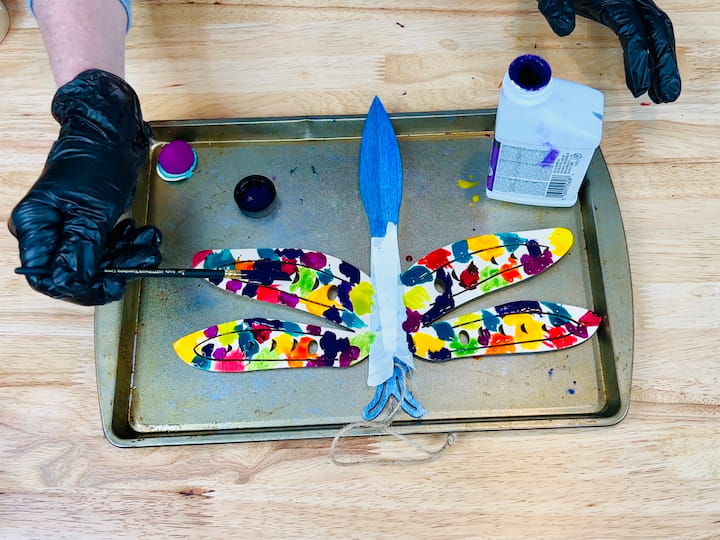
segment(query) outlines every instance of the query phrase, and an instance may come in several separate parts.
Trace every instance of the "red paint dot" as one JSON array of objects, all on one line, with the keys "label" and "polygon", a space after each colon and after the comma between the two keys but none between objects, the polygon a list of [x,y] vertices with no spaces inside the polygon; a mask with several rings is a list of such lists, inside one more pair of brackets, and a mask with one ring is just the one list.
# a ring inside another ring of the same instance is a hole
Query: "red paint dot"
[{"label": "red paint dot", "polygon": [[407,255],[405,258],[405,259],[407,262],[411,262],[413,261],[413,257],[411,255]]},{"label": "red paint dot", "polygon": [[649,106],[652,104],[649,102],[641,102],[640,105],[643,106]]},{"label": "red paint dot", "polygon": [[429,270],[434,271],[438,268],[449,264],[449,258],[452,254],[444,248],[440,248],[419,259],[419,264],[425,265]]}]

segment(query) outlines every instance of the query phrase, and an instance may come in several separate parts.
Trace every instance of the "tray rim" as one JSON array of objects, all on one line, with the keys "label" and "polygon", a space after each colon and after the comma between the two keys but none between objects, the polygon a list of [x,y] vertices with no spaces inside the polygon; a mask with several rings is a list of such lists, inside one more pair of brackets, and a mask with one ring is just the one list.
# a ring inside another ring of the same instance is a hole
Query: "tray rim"
[{"label": "tray rim", "polygon": [[[128,423],[123,426],[116,417],[117,377],[121,336],[121,324],[108,325],[107,321],[123,321],[123,311],[129,300],[135,303],[139,302],[140,286],[130,286],[124,301],[96,307],[94,328],[96,376],[103,433],[112,445],[122,448],[132,447],[262,441],[333,437],[342,426],[329,424],[323,427],[277,428],[246,430],[184,431],[157,433],[134,432]],[[615,372],[620,401],[611,415],[559,415],[548,417],[485,418],[473,421],[430,421],[416,420],[395,422],[392,427],[401,434],[425,434],[470,431],[489,431],[612,426],[622,421],[629,411],[634,349],[634,313],[630,267],[626,236],[616,195],[602,151],[598,148],[593,157],[588,173],[604,175],[613,205],[599,213],[597,208],[591,213],[594,222],[601,221],[599,227],[610,227],[622,242],[622,257],[613,259],[614,270],[628,276],[622,291],[618,291],[615,296],[625,296],[628,306],[625,314],[630,320],[625,329],[626,350],[615,352]],[[167,130],[208,126],[267,125],[297,122],[327,122],[335,124],[339,121],[356,122],[365,118],[364,114],[351,115],[297,116],[262,118],[210,119],[149,121],[155,135]],[[484,119],[493,127],[496,109],[459,110],[391,113],[390,118],[401,122],[405,120],[438,119],[445,121],[450,117]],[[295,138],[246,138],[247,142],[360,138],[359,134],[346,136]],[[475,134],[482,133],[477,128],[470,130],[446,131],[442,133],[431,130],[399,135],[405,137],[470,133]],[[372,436],[384,434],[380,429],[369,429],[349,436]],[[137,200],[147,198],[148,185],[139,186]],[[165,139],[154,139],[148,154],[148,161],[158,143]],[[593,191],[586,182],[583,191],[592,199]]]}]

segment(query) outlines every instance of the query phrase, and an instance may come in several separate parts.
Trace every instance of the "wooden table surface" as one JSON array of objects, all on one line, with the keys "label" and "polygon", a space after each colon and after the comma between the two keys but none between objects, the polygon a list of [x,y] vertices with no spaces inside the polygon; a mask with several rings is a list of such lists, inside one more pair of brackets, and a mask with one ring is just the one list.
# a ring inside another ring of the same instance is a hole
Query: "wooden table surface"
[{"label": "wooden table surface", "polygon": [[[390,112],[485,108],[497,105],[498,83],[510,60],[521,53],[539,53],[549,60],[557,76],[600,88],[606,96],[603,148],[622,209],[632,269],[636,335],[631,409],[625,421],[611,428],[464,433],[439,461],[420,466],[335,466],[328,459],[329,440],[129,449],[111,447],[102,434],[94,372],[92,310],[44,298],[11,272],[18,263],[16,241],[0,226],[0,537],[245,537],[377,538],[382,537],[720,537],[720,171],[720,9],[715,1],[661,1],[674,22],[684,92],[675,104],[656,106],[646,96],[634,100],[625,86],[621,51],[613,34],[602,26],[580,19],[573,35],[560,39],[551,32],[532,0],[333,0],[194,0],[136,0],[135,22],[128,39],[128,79],[140,95],[146,120],[365,113],[373,95],[379,94]],[[11,32],[0,46],[0,220],[4,221],[38,174],[58,129],[49,112],[54,86],[38,29],[20,0],[5,0],[13,19]],[[354,439],[349,443],[356,455],[407,456],[404,443],[381,437]],[[440,446],[442,435],[416,437],[425,446]]]}]

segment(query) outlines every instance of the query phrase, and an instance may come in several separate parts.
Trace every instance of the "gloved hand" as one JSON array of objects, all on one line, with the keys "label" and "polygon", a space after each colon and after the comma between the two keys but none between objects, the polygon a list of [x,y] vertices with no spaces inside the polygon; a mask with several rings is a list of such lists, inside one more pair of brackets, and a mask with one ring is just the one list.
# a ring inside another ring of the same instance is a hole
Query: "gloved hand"
[{"label": "gloved hand", "polygon": [[624,51],[624,60],[627,86],[636,98],[647,91],[654,103],[671,102],[677,99],[681,90],[681,81],[675,51],[675,42],[672,24],[668,16],[656,6],[652,0],[538,0],[539,9],[557,35],[565,36],[571,33],[575,26],[575,14],[597,21],[613,30],[618,36]]},{"label": "gloved hand", "polygon": [[95,274],[99,268],[118,267],[154,268],[160,264],[160,231],[151,226],[136,228],[128,219],[113,227],[132,201],[138,172],[148,153],[150,129],[143,121],[137,95],[123,79],[102,70],[88,70],[57,90],[52,103],[52,113],[61,126],[59,137],[52,147],[41,176],[12,212],[8,227],[18,240],[22,265],[28,268],[47,268],[50,272],[44,276],[26,276],[33,288],[47,295],[84,305],[98,305],[119,299],[124,293],[127,281],[121,277]]}]

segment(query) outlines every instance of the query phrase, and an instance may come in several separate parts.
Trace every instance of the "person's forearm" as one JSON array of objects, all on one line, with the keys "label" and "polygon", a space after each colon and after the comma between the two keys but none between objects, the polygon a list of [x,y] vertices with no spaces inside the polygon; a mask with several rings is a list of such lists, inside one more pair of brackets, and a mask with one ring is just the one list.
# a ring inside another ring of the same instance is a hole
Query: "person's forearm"
[{"label": "person's forearm", "polygon": [[75,78],[80,73],[89,69],[100,69],[124,78],[125,56],[125,37],[128,19],[125,10],[119,0],[34,0],[33,7],[49,57],[54,77],[59,87]]}]

